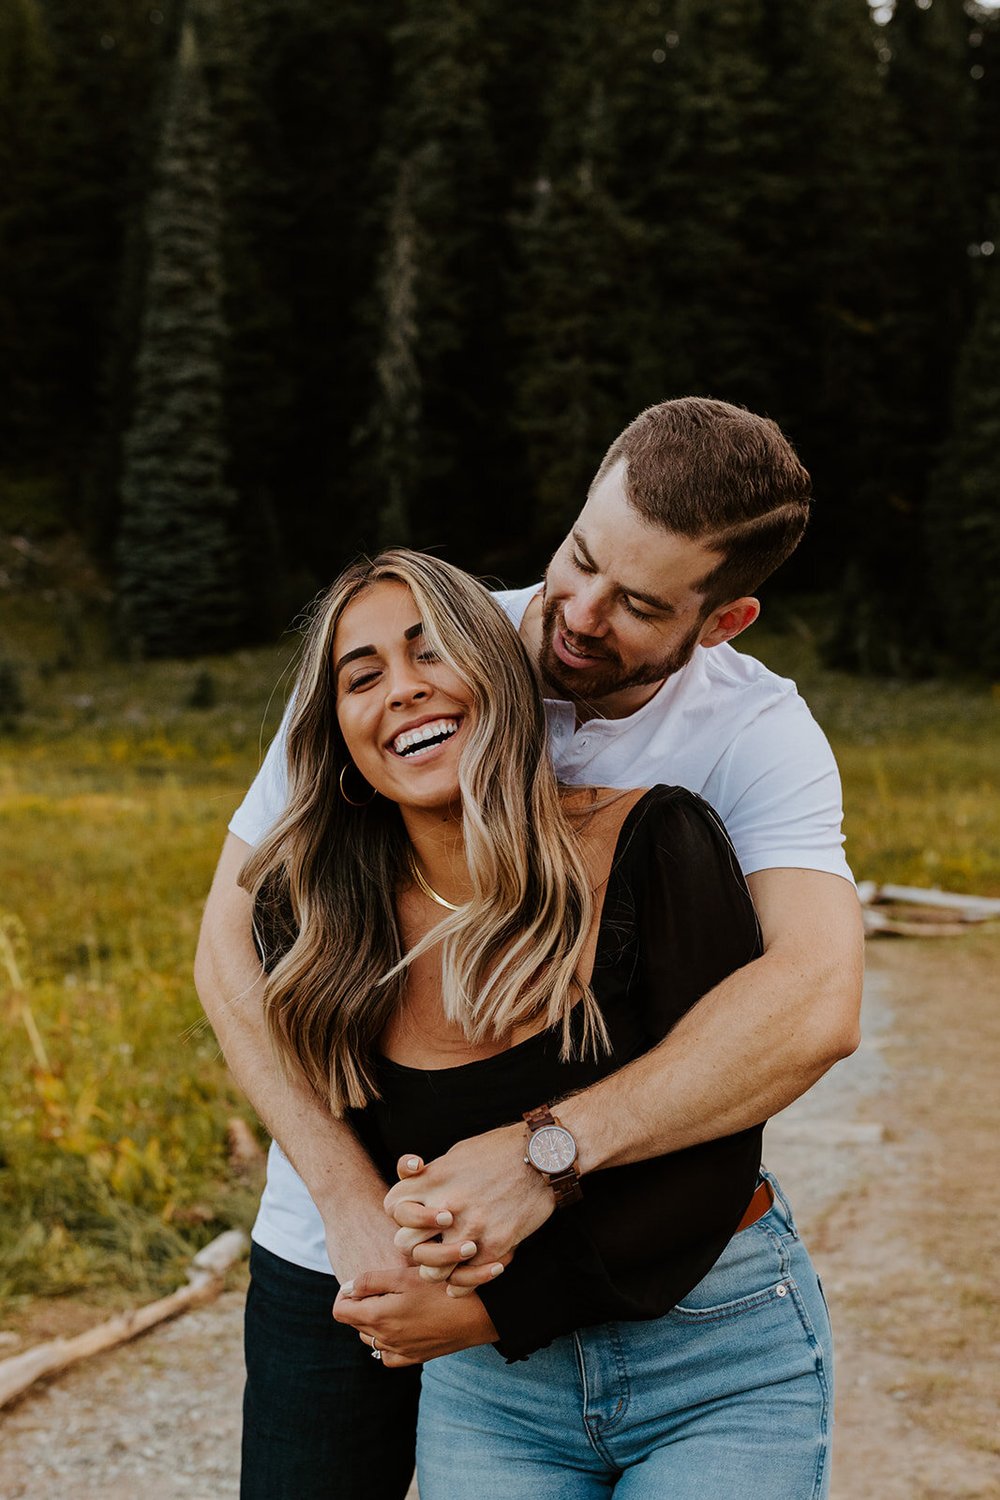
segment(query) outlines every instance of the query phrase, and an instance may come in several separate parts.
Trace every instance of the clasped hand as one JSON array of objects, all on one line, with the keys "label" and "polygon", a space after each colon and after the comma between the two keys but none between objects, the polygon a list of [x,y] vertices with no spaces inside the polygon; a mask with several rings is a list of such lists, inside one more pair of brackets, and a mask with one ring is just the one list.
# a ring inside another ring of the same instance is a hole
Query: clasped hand
[{"label": "clasped hand", "polygon": [[414,1154],[401,1156],[397,1168],[401,1180],[387,1193],[383,1206],[398,1226],[394,1244],[408,1255],[414,1269],[366,1272],[343,1287],[334,1306],[334,1317],[356,1328],[365,1343],[376,1344],[387,1367],[401,1367],[496,1339],[497,1333],[481,1300],[471,1294],[503,1271],[519,1243],[546,1221],[555,1206],[552,1192],[538,1173],[524,1165],[524,1129],[516,1124],[459,1142],[442,1156],[427,1164]]}]

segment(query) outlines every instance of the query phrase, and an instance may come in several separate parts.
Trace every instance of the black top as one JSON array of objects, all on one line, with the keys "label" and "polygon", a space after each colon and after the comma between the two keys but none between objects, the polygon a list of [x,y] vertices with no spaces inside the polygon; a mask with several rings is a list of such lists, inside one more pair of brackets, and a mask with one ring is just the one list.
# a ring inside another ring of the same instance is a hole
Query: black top
[{"label": "black top", "polygon": [[[590,1085],[653,1047],[700,997],[762,952],[759,925],[732,847],[715,813],[702,799],[681,788],[654,787],[628,812],[619,835],[600,922],[592,986],[605,1018],[612,1050],[595,1059],[560,1062],[560,1028],[538,1034],[500,1054],[459,1066],[423,1071],[380,1058],[376,1073],[381,1098],[350,1116],[361,1139],[389,1181],[401,1153],[413,1151],[432,1161],[461,1139],[519,1120],[523,1112]],[[499,1334],[498,1349],[509,1359],[524,1358],[556,1337],[586,1325],[661,1317],[705,1275],[728,1244],[757,1183],[763,1125],[651,1160],[586,1175],[581,1203],[559,1210],[518,1248],[504,1275],[479,1291]]]}]

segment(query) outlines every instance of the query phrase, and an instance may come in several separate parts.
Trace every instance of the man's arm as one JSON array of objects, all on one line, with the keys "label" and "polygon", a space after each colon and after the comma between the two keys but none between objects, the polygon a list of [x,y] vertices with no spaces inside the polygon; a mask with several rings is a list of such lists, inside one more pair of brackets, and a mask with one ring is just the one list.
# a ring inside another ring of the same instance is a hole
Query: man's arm
[{"label": "man's arm", "polygon": [[[748,878],[764,937],[764,955],[732,974],[693,1006],[655,1048],[595,1085],[558,1104],[558,1116],[577,1139],[581,1173],[645,1159],[748,1128],[786,1107],[858,1044],[863,951],[860,910],[853,886],[841,877],[808,870],[764,870]],[[553,1209],[552,1193],[537,1173],[523,1164],[524,1127],[517,1123],[459,1143],[421,1173],[391,1189],[385,1202],[401,1225],[419,1225],[419,1216],[405,1204],[414,1198],[427,1206],[446,1205],[454,1213],[457,1232],[479,1243],[477,1262],[506,1253],[543,1223]],[[435,1266],[441,1258],[436,1246],[419,1243],[412,1252],[416,1261]],[[451,1279],[460,1283],[466,1271],[459,1269]],[[404,1230],[398,1242],[408,1248]]]},{"label": "man's arm", "polygon": [[810,870],[763,870],[747,878],[765,940],[763,956],[728,977],[689,1011],[658,1046],[626,1068],[560,1106],[560,1116],[580,1142],[582,1172],[677,1150],[753,1126],[783,1109],[808,1090],[835,1062],[850,1055],[859,1044],[864,935],[854,886],[840,877]]},{"label": "man's arm", "polygon": [[275,1055],[262,1013],[263,974],[251,935],[251,899],[236,883],[250,846],[230,833],[224,844],[204,913],[195,964],[195,981],[201,1001],[234,1076],[257,1113],[303,1179],[326,1225],[327,1251],[340,1281],[364,1270],[401,1264],[401,1256],[392,1243],[392,1225],[381,1206],[386,1185],[348,1124],[335,1118],[302,1077],[282,1068]]}]

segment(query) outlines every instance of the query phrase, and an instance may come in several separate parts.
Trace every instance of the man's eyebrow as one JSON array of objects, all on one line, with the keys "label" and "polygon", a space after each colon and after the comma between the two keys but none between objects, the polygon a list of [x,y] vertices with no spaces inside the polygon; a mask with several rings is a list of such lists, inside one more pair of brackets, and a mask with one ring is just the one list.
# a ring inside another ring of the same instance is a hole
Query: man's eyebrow
[{"label": "man's eyebrow", "polygon": [[597,565],[592,555],[589,550],[582,534],[576,527],[571,532],[572,539],[578,549],[583,555],[588,564],[596,570]]},{"label": "man's eyebrow", "polygon": [[[344,666],[357,659],[378,654],[375,647],[372,643],[354,648],[343,655],[336,663],[334,669],[334,676],[337,677]],[[409,642],[423,634],[423,625],[421,621],[404,630],[404,639]]]},{"label": "man's eyebrow", "polygon": [[652,608],[666,615],[672,615],[676,613],[674,606],[658,597],[633,588],[622,585],[622,591],[629,597],[647,604]]},{"label": "man's eyebrow", "polygon": [[[652,608],[666,615],[673,615],[677,612],[672,604],[658,597],[640,590],[621,584],[621,591],[629,597],[647,604]],[[589,550],[581,533],[578,529],[574,528],[571,533],[572,540],[584,557],[589,566],[598,571],[598,566]]]}]

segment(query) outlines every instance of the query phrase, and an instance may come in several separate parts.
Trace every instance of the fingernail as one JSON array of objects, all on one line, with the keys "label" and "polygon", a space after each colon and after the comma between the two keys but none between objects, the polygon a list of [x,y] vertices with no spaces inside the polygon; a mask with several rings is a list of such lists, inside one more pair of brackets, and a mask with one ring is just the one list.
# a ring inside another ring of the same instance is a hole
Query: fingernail
[{"label": "fingernail", "polygon": [[354,1296],[354,1280],[349,1281],[341,1284],[340,1290],[342,1295],[349,1297]]},{"label": "fingernail", "polygon": [[473,1256],[476,1252],[477,1248],[476,1242],[467,1241],[460,1246],[460,1254],[465,1257]]},{"label": "fingernail", "polygon": [[453,1221],[453,1214],[449,1211],[441,1211],[435,1215],[435,1222],[440,1226],[446,1227],[451,1225]]},{"label": "fingernail", "polygon": [[490,1267],[490,1275],[494,1278],[500,1275],[505,1269],[503,1263],[496,1263]]},{"label": "fingernail", "polygon": [[416,1171],[420,1165],[419,1159],[412,1157],[406,1161],[407,1170]]}]

